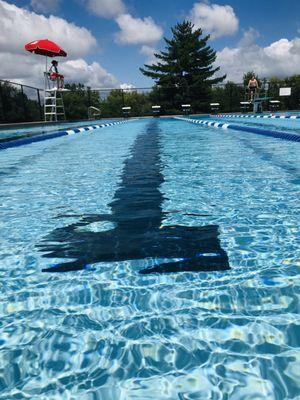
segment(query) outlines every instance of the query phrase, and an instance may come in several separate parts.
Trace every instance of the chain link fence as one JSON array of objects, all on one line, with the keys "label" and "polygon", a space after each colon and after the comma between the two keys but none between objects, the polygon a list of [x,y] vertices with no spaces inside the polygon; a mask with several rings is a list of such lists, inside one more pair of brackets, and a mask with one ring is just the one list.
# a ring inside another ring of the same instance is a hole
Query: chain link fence
[{"label": "chain link fence", "polygon": [[[258,97],[267,99],[264,104],[264,111],[271,111],[269,100],[278,100],[278,111],[297,111],[300,107],[300,76],[294,76],[294,77],[283,79],[285,80],[273,79],[269,80],[263,79],[259,81],[259,90],[256,92]],[[232,82],[228,82],[224,84],[219,84],[212,87],[212,102],[216,102],[220,103],[220,112],[240,112],[243,108],[240,102],[245,102],[250,100],[250,94],[246,84],[242,83],[238,84]],[[280,88],[287,88],[291,88],[291,95],[287,96],[280,96]]]},{"label": "chain link fence", "polygon": [[[188,87],[180,88],[175,86],[165,87],[128,88],[118,89],[114,88],[102,89],[91,89],[79,84],[65,85],[69,89],[63,95],[67,120],[88,119],[88,111],[91,106],[99,109],[103,118],[118,118],[123,116],[121,107],[131,107],[130,116],[151,116],[153,112],[152,106],[161,105],[160,113],[163,115],[182,114],[182,104],[191,104],[191,113],[206,113],[210,111],[210,103],[219,103],[219,112],[241,112],[241,102],[250,100],[246,85],[229,82],[208,88],[198,87]],[[38,88],[8,81],[0,80],[0,123],[7,123],[43,121],[43,90]],[[279,100],[279,110],[299,110],[300,88],[300,76],[282,80],[261,80],[259,96]],[[279,97],[280,87],[291,87],[291,96]],[[268,110],[267,101],[264,109]]]},{"label": "chain link fence", "polygon": [[4,80],[0,80],[0,123],[9,123],[22,122],[39,121],[43,120],[42,95],[43,91],[41,89],[34,87]]}]

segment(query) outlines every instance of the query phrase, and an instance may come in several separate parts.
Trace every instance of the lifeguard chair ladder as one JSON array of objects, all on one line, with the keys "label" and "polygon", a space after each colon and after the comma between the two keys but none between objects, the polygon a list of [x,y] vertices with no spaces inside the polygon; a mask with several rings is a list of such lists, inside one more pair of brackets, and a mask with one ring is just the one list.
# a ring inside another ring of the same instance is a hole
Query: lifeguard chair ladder
[{"label": "lifeguard chair ladder", "polygon": [[53,87],[53,82],[51,81],[48,73],[45,73],[45,82],[44,105],[44,118],[46,122],[51,122],[64,121],[66,120],[65,111],[62,93],[63,90],[56,88],[58,87]]}]

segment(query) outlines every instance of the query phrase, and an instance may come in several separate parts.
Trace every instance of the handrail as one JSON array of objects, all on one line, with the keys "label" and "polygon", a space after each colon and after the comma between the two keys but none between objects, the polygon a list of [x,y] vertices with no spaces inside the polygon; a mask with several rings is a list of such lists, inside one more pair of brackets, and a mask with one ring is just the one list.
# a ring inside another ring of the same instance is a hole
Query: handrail
[{"label": "handrail", "polygon": [[89,106],[88,109],[93,110],[100,112],[102,111],[100,109],[93,106]]},{"label": "handrail", "polygon": [[[158,86],[153,86],[151,87],[142,87],[122,88],[118,87],[110,88],[94,88],[84,87],[83,89],[87,91],[91,91],[100,92],[107,91],[118,90],[122,92],[133,91],[148,90],[152,90],[155,88],[160,89],[160,87]],[[0,82],[8,83],[9,84],[21,86],[43,91],[45,89],[43,89],[36,87],[11,81],[2,79],[0,79]],[[220,84],[212,85],[212,87],[222,87],[226,85],[226,83],[222,83]],[[173,89],[176,87],[172,86],[168,86],[170,87],[163,87],[166,89]],[[235,83],[236,86],[243,86],[244,88],[244,84],[240,83]],[[76,91],[71,89],[70,92]]]},{"label": "handrail", "polygon": [[23,87],[26,87],[32,89],[39,90],[43,91],[43,89],[31,86],[24,84],[19,83],[17,82],[13,82],[8,80],[0,79],[0,83],[1,82],[7,83],[11,85],[15,85]]}]

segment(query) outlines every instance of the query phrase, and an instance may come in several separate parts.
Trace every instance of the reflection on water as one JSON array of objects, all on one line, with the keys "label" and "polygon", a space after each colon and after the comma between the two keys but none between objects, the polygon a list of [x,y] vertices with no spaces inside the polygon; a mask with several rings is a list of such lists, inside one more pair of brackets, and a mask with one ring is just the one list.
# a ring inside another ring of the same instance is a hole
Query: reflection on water
[{"label": "reflection on water", "polygon": [[[195,399],[232,400],[298,400],[300,375],[299,288],[300,284],[299,225],[299,184],[296,184],[299,155],[297,144],[243,133],[209,129],[177,121],[159,120],[152,125],[147,121],[138,121],[101,131],[34,144],[2,152],[0,160],[1,179],[0,192],[0,399],[66,400],[154,400]],[[182,244],[191,232],[203,239],[204,229],[218,226],[219,235],[212,229],[213,246],[203,258],[220,251],[220,242],[230,261],[230,269],[196,272],[139,274],[170,262],[169,254],[177,267],[181,262],[186,266],[185,254],[199,255],[199,240],[190,247]],[[130,233],[140,244],[147,241],[144,231],[151,230],[149,253],[128,241],[128,252],[142,252],[142,258],[129,258],[120,227],[126,227],[128,220],[121,218],[127,210],[138,223],[129,222]],[[93,238],[101,238],[100,245],[109,232],[119,236],[114,249],[107,247],[109,260],[88,264],[92,259],[103,259],[103,253],[93,256],[94,246]],[[138,193],[130,187],[139,178],[139,193],[149,193],[146,219],[135,209]],[[85,269],[65,273],[43,273],[43,269],[68,265],[75,265]],[[175,250],[171,245],[176,239],[165,235],[154,237],[157,231],[172,233],[173,227],[180,240]],[[152,159],[152,182],[143,187],[149,168],[147,158]],[[145,158],[138,161],[136,147],[139,142]],[[170,252],[166,258],[161,247],[155,249],[155,239]],[[129,182],[130,172],[135,170],[136,174]],[[135,160],[139,168],[129,167]],[[41,251],[44,245],[49,254]]]},{"label": "reflection on water", "polygon": [[[160,145],[159,141],[160,133],[158,122],[154,121],[137,138],[132,149],[131,157],[125,161],[121,186],[116,192],[113,200],[110,204],[112,213],[108,215],[81,216],[80,222],[57,229],[49,235],[40,247],[46,253],[45,257],[74,259],[44,270],[48,272],[63,272],[84,269],[87,265],[103,262],[134,260],[142,260],[150,257],[167,260],[158,264],[141,270],[142,274],[192,271],[229,270],[228,255],[221,249],[218,237],[218,228],[215,224],[201,227],[173,226],[162,226],[163,218],[162,206],[163,196],[159,189],[164,180],[161,172]],[[114,224],[114,228],[98,232],[81,229],[86,225],[95,224],[100,222],[110,222]]]}]

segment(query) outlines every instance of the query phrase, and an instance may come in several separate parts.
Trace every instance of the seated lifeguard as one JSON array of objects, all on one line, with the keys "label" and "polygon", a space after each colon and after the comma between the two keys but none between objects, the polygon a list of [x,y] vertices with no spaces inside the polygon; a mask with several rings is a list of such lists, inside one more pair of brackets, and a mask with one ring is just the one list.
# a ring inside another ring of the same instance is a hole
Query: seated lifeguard
[{"label": "seated lifeguard", "polygon": [[50,78],[50,80],[55,81],[57,81],[57,88],[60,89],[64,88],[64,75],[60,74],[58,71],[58,62],[55,60],[54,60],[50,63],[52,64],[49,70]]}]

